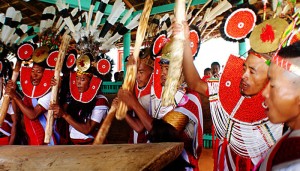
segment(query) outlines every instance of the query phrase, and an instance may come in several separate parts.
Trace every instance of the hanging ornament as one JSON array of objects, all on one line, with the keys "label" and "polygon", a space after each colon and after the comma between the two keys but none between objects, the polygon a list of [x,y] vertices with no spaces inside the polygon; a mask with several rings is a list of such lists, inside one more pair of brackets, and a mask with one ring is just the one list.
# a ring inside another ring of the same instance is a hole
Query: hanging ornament
[{"label": "hanging ornament", "polygon": [[105,75],[110,72],[112,67],[111,68],[111,64],[109,60],[107,59],[100,59],[97,63],[97,70],[101,75]]},{"label": "hanging ornament", "polygon": [[70,69],[74,66],[75,66],[76,60],[76,54],[72,53],[70,53],[67,57],[66,62],[66,66],[69,70]]},{"label": "hanging ornament", "polygon": [[250,45],[253,50],[258,53],[266,53],[271,52],[277,50],[280,43],[280,40],[285,30],[289,23],[285,20],[280,18],[273,18],[268,20],[267,20],[260,24],[255,27],[250,36]]},{"label": "hanging ornament", "polygon": [[51,68],[55,68],[56,63],[58,58],[59,50],[57,49],[50,51],[48,58],[46,59],[47,65]]},{"label": "hanging ornament", "polygon": [[199,51],[201,42],[200,35],[200,33],[197,27],[192,25],[190,27],[190,33],[189,37],[191,42],[190,46],[191,46],[193,58],[194,58],[194,60],[197,55]]},{"label": "hanging ornament", "polygon": [[17,52],[17,56],[20,60],[24,60],[26,61],[30,59],[32,54],[33,54],[35,48],[33,44],[28,42],[22,44],[18,47]]},{"label": "hanging ornament", "polygon": [[154,57],[158,56],[161,53],[162,49],[167,42],[168,40],[167,36],[167,32],[165,31],[161,31],[163,32],[160,32],[154,40],[153,42],[154,42],[152,46],[151,47],[151,56]]},{"label": "hanging ornament", "polygon": [[222,23],[220,31],[221,31],[221,35],[225,40],[230,41],[237,42],[235,41],[240,41],[248,37],[251,32],[254,28],[256,24],[257,20],[257,17],[255,11],[251,8],[244,7],[242,8],[238,8],[236,9],[226,17],[225,17],[223,22]]}]

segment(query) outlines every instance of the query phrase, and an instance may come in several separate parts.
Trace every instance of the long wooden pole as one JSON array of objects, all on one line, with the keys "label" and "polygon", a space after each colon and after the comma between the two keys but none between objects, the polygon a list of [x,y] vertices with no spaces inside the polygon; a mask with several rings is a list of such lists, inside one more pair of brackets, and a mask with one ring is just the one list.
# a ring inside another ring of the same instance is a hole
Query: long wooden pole
[{"label": "long wooden pole", "polygon": [[[170,63],[167,78],[163,92],[162,97],[162,106],[167,106],[174,105],[175,103],[174,98],[176,91],[177,93],[178,84],[182,71],[183,52],[184,46],[184,33],[182,30],[180,33],[176,35],[171,39],[170,54]],[[180,24],[185,20],[185,0],[176,0],[175,8],[175,12],[176,22]]]},{"label": "long wooden pole", "polygon": [[104,141],[110,128],[112,122],[115,116],[116,110],[116,106],[111,106],[111,107],[108,113],[106,118],[104,120],[97,134],[97,135],[94,140],[93,145],[98,145],[103,144]]},{"label": "long wooden pole", "polygon": [[[9,106],[10,98],[8,95],[4,95],[3,98],[2,107],[1,105],[0,114],[0,126],[1,126],[5,119],[7,112]],[[17,60],[12,76],[12,80],[15,84],[16,83],[19,73],[21,66],[22,61],[18,60]]]},{"label": "long wooden pole", "polygon": [[[59,52],[58,57],[56,63],[54,77],[57,81],[57,83],[56,85],[52,87],[51,95],[50,104],[57,104],[57,96],[59,88],[60,78],[60,74],[63,64],[63,63],[71,38],[69,35],[65,34],[63,37],[62,43],[61,44],[59,48]],[[53,129],[53,125],[54,119],[53,114],[53,110],[48,110],[47,120],[45,134],[44,143],[49,143],[52,135]]]},{"label": "long wooden pole", "polygon": [[[133,89],[136,78],[137,66],[137,61],[140,51],[140,49],[144,39],[148,24],[148,22],[153,3],[153,0],[146,0],[145,4],[140,20],[138,30],[137,28],[136,40],[134,48],[133,56],[135,61],[135,65],[128,65],[127,70],[123,85],[122,84],[122,89],[132,91]],[[125,103],[121,101],[117,109],[116,114],[116,118],[120,120],[124,119],[126,115],[128,108],[125,104]]]}]

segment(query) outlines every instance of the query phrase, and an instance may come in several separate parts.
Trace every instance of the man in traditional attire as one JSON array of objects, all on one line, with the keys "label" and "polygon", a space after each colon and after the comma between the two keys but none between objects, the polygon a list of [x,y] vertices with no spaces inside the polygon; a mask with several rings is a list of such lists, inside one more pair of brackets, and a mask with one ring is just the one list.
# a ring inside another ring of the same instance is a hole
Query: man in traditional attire
[{"label": "man in traditional attire", "polygon": [[[17,120],[17,116],[15,113],[11,103],[10,102],[7,112],[7,114],[4,121],[0,127],[0,145],[13,145],[16,136]],[[0,103],[0,107],[2,104],[2,100]]]},{"label": "man in traditional attire", "polygon": [[[147,112],[149,115],[151,110],[150,101],[150,92],[152,84],[153,79],[152,76],[154,64],[154,60],[150,57],[150,50],[148,49],[144,49],[144,50],[140,52],[140,56],[138,62],[136,83],[134,88],[136,97],[137,98],[139,102]],[[133,130],[130,134],[129,143],[147,143],[148,141],[147,136],[146,138],[147,132],[138,117],[134,112],[133,115],[128,114],[125,118],[127,122],[131,127]]]},{"label": "man in traditional attire", "polygon": [[267,86],[263,92],[263,96],[265,97],[267,106],[266,113],[269,117],[270,121],[274,123],[284,123],[290,128],[277,143],[272,147],[260,168],[261,171],[280,170],[299,170],[300,168],[300,119],[300,40],[292,45],[282,48],[277,55],[273,57],[271,65],[269,69],[268,76],[270,80]]},{"label": "man in traditional attire", "polygon": [[[282,124],[275,125],[270,122],[264,112],[265,107],[264,100],[261,94],[268,81],[267,76],[268,66],[266,62],[269,57],[262,53],[257,53],[254,51],[250,51],[246,60],[232,55],[229,58],[220,79],[212,79],[205,82],[200,78],[194,65],[193,60],[189,46],[190,41],[187,35],[188,29],[187,22],[182,25],[175,25],[173,30],[180,30],[184,29],[186,33],[184,57],[183,62],[183,70],[186,82],[190,88],[204,95],[209,97],[212,118],[215,130],[212,137],[216,137],[214,144],[214,170],[250,170],[270,148],[282,134]],[[276,41],[272,41],[272,45],[279,47],[277,43],[282,35],[276,35]]]},{"label": "man in traditional attire", "polygon": [[108,102],[107,98],[103,95],[99,93],[99,89],[102,81],[98,76],[96,69],[87,62],[93,60],[91,55],[88,53],[86,54],[82,54],[76,61],[77,66],[78,70],[75,72],[71,72],[69,86],[70,84],[70,92],[72,97],[70,101],[64,108],[61,108],[59,104],[54,104],[50,105],[50,109],[54,111],[53,112],[55,118],[63,118],[69,124],[69,128],[70,138],[73,144],[81,145],[92,144],[100,126],[103,120],[106,116],[108,111]]},{"label": "man in traditional attire", "polygon": [[[197,93],[186,88],[184,84],[179,87],[175,97],[176,105],[169,106],[165,107],[161,106],[161,100],[162,90],[165,83],[169,65],[169,60],[163,57],[155,59],[154,82],[151,88],[151,117],[134,96],[132,92],[120,89],[118,93],[119,100],[121,100],[130,108],[134,110],[143,125],[149,133],[148,136],[150,142],[159,142],[184,141],[185,149],[181,157],[186,161],[192,164],[194,168],[190,168],[186,167],[186,170],[199,170],[198,165],[198,158],[200,155],[202,148],[202,112],[200,98]],[[181,165],[182,163],[175,161],[175,164]]]},{"label": "man in traditional attire", "polygon": [[[32,67],[27,67],[23,66],[21,69],[21,73],[20,80],[24,97],[22,101],[21,97],[16,93],[16,84],[9,80],[6,87],[6,92],[10,97],[16,104],[24,116],[24,120],[25,128],[29,138],[28,145],[43,145],[44,143],[45,131],[48,111],[50,103],[51,91],[50,93],[51,84],[50,86],[51,80],[54,74],[54,70],[46,69],[44,61],[39,61],[41,63],[35,62]],[[54,125],[54,133],[50,141],[49,145],[59,144],[60,136]],[[40,54],[37,56],[48,56],[46,51],[42,49],[37,49],[35,54]]]}]

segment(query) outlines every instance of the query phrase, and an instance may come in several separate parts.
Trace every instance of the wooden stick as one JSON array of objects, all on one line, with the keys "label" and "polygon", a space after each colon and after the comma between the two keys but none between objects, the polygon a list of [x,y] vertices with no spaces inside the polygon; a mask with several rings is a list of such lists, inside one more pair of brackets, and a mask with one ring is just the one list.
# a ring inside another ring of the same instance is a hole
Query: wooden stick
[{"label": "wooden stick", "polygon": [[188,3],[188,4],[186,8],[186,16],[188,13],[188,11],[192,2],[192,0],[189,0]]},{"label": "wooden stick", "polygon": [[2,98],[3,92],[3,77],[0,77],[0,100]]},{"label": "wooden stick", "polygon": [[[132,91],[133,89],[136,78],[137,66],[137,61],[140,51],[140,49],[144,39],[148,24],[148,22],[153,3],[153,0],[146,0],[142,14],[140,20],[138,30],[137,28],[136,40],[134,49],[133,56],[135,63],[134,65],[128,65],[127,70],[123,85],[122,84],[122,89]],[[119,105],[116,112],[116,118],[120,120],[124,119],[126,115],[128,108],[125,104],[124,102],[120,101]]]},{"label": "wooden stick", "polygon": [[[65,34],[64,34],[62,42],[60,46],[59,51],[58,57],[56,63],[54,77],[57,81],[57,83],[56,85],[52,87],[51,95],[50,104],[57,104],[57,96],[59,88],[60,78],[60,74],[63,64],[63,63],[71,38],[69,35]],[[45,134],[44,143],[49,143],[52,135],[53,129],[53,125],[54,119],[53,114],[53,110],[48,110],[47,121],[46,125]]]},{"label": "wooden stick", "polygon": [[111,106],[111,107],[108,113],[106,118],[104,120],[97,134],[93,143],[93,145],[98,145],[103,144],[104,141],[110,128],[112,122],[115,116],[116,110],[116,106]]},{"label": "wooden stick", "polygon": [[[170,61],[168,73],[164,89],[163,88],[162,101],[162,106],[167,106],[174,105],[175,103],[174,98],[175,94],[177,91],[179,79],[182,73],[182,62],[183,58],[184,40],[184,33],[182,30],[181,32],[173,37],[171,41],[170,50]],[[176,19],[176,22],[180,24],[185,20],[185,0],[176,0],[176,5],[174,10],[176,11],[175,15]]]},{"label": "wooden stick", "polygon": [[195,19],[203,10],[212,0],[208,0],[202,7],[195,15],[191,20],[189,24],[190,26],[192,24]]},{"label": "wooden stick", "polygon": [[[0,126],[1,126],[5,119],[9,105],[10,101],[10,97],[9,96],[5,94],[3,97],[3,100],[2,105],[0,111]],[[22,61],[18,60],[17,59],[16,65],[13,72],[12,76],[12,80],[15,84],[16,83],[19,73],[21,66]]]}]

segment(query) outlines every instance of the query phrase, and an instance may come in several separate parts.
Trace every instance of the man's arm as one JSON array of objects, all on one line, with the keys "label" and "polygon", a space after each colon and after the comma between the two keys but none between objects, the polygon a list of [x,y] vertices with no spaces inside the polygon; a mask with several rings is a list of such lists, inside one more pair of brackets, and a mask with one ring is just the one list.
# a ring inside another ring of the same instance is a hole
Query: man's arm
[{"label": "man's arm", "polygon": [[173,34],[176,34],[184,30],[185,39],[184,41],[184,45],[183,64],[183,72],[185,80],[190,88],[198,92],[199,93],[204,95],[207,96],[207,91],[208,87],[207,83],[203,81],[197,71],[195,65],[194,67],[192,52],[190,45],[189,32],[189,27],[186,21],[182,25],[178,24],[173,24]]},{"label": "man's arm", "polygon": [[129,114],[127,112],[127,116],[126,114],[125,119],[129,126],[133,129],[138,133],[140,133],[145,130],[145,128],[143,124],[142,123],[139,118],[135,117],[133,117]]},{"label": "man's arm", "polygon": [[142,124],[143,124],[147,131],[150,131],[152,128],[152,122],[153,118],[152,118],[138,101],[136,97],[134,96],[132,92],[126,90],[120,89],[119,88],[118,95],[119,100],[122,100],[129,108],[133,109],[135,113],[139,118]]},{"label": "man's arm", "polygon": [[13,114],[11,114],[12,123],[11,134],[9,141],[9,145],[13,145],[14,143],[14,141],[16,136],[16,132],[17,118],[17,114],[15,113]]}]

